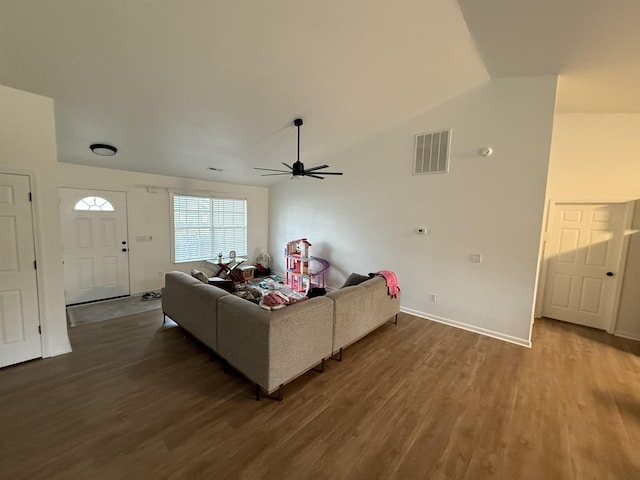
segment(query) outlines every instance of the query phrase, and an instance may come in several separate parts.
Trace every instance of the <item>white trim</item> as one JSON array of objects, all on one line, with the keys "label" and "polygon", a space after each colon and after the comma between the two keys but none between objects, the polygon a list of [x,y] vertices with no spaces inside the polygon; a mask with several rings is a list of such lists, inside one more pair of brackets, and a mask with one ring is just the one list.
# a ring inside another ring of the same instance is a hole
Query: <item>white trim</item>
[{"label": "white trim", "polygon": [[497,332],[479,327],[438,316],[424,313],[412,309],[401,307],[400,311],[408,314],[447,325],[464,330],[479,334],[524,347],[531,348],[532,346],[531,341]]},{"label": "white trim", "polygon": [[84,190],[96,190],[110,192],[117,192],[129,194],[131,189],[127,188],[117,187],[105,187],[88,185],[88,186],[76,184],[60,184],[56,186],[58,189],[63,188],[69,189]]},{"label": "white trim", "polygon": [[545,257],[546,253],[549,226],[549,222],[552,217],[555,204],[552,200],[549,200],[545,207],[542,232],[541,237],[542,241],[541,250],[541,255],[539,261],[539,274],[534,307],[534,318],[542,318],[542,312],[547,270],[548,261]]},{"label": "white trim", "polygon": [[623,241],[621,253],[618,262],[616,273],[618,277],[614,294],[614,303],[611,310],[611,317],[607,332],[613,334],[617,326],[622,289],[624,283],[624,279],[630,239],[630,232],[632,225],[635,206],[635,201],[625,202],[625,207],[623,221]]},{"label": "white trim", "polygon": [[634,333],[629,333],[625,332],[615,331],[613,334],[618,337],[620,337],[633,340],[640,341],[640,334]]},{"label": "white trim", "polygon": [[208,190],[186,189],[181,189],[169,188],[165,187],[171,199],[173,195],[192,196],[229,199],[242,200],[248,201],[247,196],[239,196],[236,194],[231,193]]}]

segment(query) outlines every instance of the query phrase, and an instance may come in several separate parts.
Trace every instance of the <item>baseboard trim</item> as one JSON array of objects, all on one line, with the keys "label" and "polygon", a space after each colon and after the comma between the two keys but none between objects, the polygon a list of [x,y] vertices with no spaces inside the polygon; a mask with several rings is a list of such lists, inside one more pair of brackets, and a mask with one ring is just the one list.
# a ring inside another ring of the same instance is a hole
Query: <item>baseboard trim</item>
[{"label": "baseboard trim", "polygon": [[457,328],[511,343],[524,347],[531,348],[531,341],[497,332],[472,325],[442,317],[421,312],[412,309],[401,307],[399,311],[406,313],[428,320],[430,320]]},{"label": "baseboard trim", "polygon": [[69,344],[65,346],[52,351],[43,352],[43,354],[42,358],[49,358],[69,353],[73,352],[70,344]]},{"label": "baseboard trim", "polygon": [[614,334],[616,336],[632,340],[640,341],[640,335],[638,334],[623,332],[619,331],[615,331]]}]

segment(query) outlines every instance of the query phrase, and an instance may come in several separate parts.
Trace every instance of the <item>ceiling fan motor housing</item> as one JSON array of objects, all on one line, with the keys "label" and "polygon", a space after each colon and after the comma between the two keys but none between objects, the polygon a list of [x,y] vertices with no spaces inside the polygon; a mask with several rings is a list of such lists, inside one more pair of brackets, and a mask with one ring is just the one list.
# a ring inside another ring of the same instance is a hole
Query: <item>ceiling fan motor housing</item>
[{"label": "ceiling fan motor housing", "polygon": [[304,169],[304,165],[299,161],[297,161],[293,163],[292,168],[292,175],[296,176],[305,174]]}]

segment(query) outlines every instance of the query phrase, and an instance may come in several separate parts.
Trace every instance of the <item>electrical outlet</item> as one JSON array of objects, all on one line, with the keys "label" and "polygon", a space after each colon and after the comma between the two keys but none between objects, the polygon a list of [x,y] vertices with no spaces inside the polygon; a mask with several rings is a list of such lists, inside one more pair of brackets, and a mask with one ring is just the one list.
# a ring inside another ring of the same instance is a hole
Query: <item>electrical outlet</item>
[{"label": "electrical outlet", "polygon": [[478,253],[474,253],[470,254],[470,261],[474,263],[481,263],[482,261],[482,254]]},{"label": "electrical outlet", "polygon": [[158,272],[158,277],[161,278],[164,276],[163,272]]}]

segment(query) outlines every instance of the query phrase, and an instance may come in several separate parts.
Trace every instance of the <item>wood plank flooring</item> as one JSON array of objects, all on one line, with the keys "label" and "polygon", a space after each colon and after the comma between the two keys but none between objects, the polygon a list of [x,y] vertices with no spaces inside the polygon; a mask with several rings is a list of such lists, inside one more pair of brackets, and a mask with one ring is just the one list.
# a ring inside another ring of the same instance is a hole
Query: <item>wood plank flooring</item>
[{"label": "wood plank flooring", "polygon": [[629,479],[640,479],[640,343],[615,337],[594,330],[545,319],[536,322],[531,350],[400,313],[398,325],[388,324],[345,350],[343,362],[329,361],[325,373],[309,372],[285,387],[285,401],[254,400],[252,386],[240,376],[224,373],[219,363],[210,363],[207,351],[172,322],[162,325],[162,314],[157,311],[70,329],[73,353],[55,358],[34,361],[0,370],[0,479],[267,479]]}]

